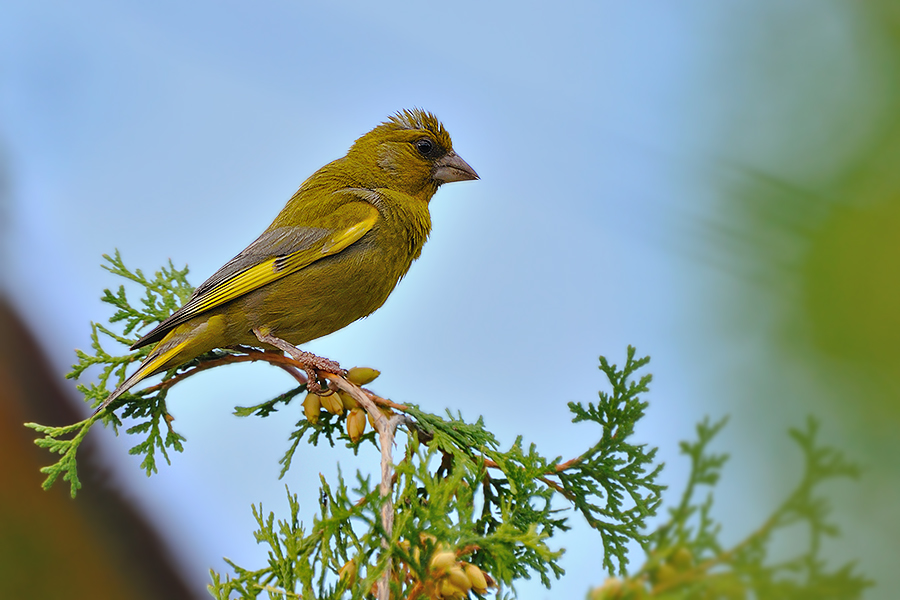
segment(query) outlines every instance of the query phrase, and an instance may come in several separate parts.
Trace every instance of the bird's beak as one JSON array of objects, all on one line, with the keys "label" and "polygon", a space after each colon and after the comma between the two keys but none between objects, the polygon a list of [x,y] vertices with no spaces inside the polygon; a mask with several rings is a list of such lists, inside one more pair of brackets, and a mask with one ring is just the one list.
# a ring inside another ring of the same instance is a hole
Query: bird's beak
[{"label": "bird's beak", "polygon": [[479,177],[472,167],[469,165],[453,151],[447,154],[435,162],[435,167],[433,171],[433,179],[440,183],[446,183],[458,181],[473,180],[479,179]]}]

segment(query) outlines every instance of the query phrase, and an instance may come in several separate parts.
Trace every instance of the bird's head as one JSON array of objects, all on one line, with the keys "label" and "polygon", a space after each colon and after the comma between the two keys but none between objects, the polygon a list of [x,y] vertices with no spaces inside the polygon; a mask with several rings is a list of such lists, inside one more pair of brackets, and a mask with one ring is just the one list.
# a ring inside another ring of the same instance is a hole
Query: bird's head
[{"label": "bird's head", "polygon": [[365,181],[359,182],[363,188],[388,188],[428,200],[442,183],[478,179],[476,172],[454,152],[450,136],[434,115],[419,109],[401,111],[357,140],[348,152],[346,160]]}]

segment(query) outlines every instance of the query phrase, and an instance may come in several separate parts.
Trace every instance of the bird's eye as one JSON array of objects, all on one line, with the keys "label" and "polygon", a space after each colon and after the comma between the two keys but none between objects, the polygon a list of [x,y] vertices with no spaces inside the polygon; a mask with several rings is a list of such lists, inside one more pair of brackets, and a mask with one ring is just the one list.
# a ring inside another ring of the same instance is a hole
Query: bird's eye
[{"label": "bird's eye", "polygon": [[416,141],[416,147],[419,153],[423,156],[429,156],[432,152],[434,148],[433,142],[430,139],[424,138]]}]

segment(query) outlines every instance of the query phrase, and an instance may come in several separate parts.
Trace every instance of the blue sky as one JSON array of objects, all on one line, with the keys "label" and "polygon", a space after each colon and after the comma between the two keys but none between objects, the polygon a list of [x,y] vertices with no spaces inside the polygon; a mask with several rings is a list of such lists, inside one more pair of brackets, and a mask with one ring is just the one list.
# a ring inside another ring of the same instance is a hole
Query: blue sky
[{"label": "blue sky", "polygon": [[[99,267],[101,255],[119,248],[127,264],[150,271],[168,260],[189,265],[196,285],[263,231],[306,175],[344,153],[353,140],[399,109],[418,106],[437,113],[453,137],[455,148],[481,175],[481,181],[444,186],[432,202],[434,230],[421,258],[384,307],[374,315],[307,347],[347,365],[371,365],[384,371],[374,388],[395,400],[416,402],[437,412],[448,406],[473,419],[480,413],[506,444],[521,434],[551,456],[570,456],[585,448],[598,433],[569,423],[565,402],[593,400],[602,382],[595,365],[601,353],[620,363],[628,343],[653,356],[651,408],[638,437],[661,448],[667,482],[677,486],[686,474],[676,448],[704,414],[766,419],[728,387],[765,348],[762,333],[735,341],[722,334],[716,304],[750,292],[738,278],[696,257],[696,227],[716,209],[715,164],[769,144],[765,128],[729,147],[722,141],[756,82],[751,49],[778,11],[762,2],[724,8],[717,3],[577,2],[550,10],[545,3],[333,3],[314,8],[293,3],[90,3],[12,2],[0,9],[0,140],[11,182],[1,281],[43,339],[62,376],[73,360],[72,348],[88,346],[88,320],[103,320],[109,311],[98,300],[102,288],[120,284]],[[251,502],[284,512],[284,482],[301,495],[306,520],[313,517],[317,473],[333,474],[338,459],[345,473],[377,464],[374,454],[357,458],[341,450],[305,448],[285,481],[277,481],[278,461],[294,418],[292,409],[265,420],[238,420],[230,408],[263,401],[292,384],[282,372],[262,366],[241,366],[200,374],[172,391],[169,406],[188,441],[186,451],[149,480],[126,453],[131,441],[100,432],[116,477],[164,530],[199,588],[206,586],[208,568],[224,569],[223,555],[246,567],[262,564],[265,555],[252,541]],[[532,581],[520,587],[522,598],[578,597],[600,581],[599,541],[574,515],[575,531],[561,538],[568,574],[548,592]],[[768,512],[765,485],[751,501],[734,480],[721,514],[755,523]],[[757,434],[730,432],[728,445],[744,478],[765,480],[767,466],[739,453]],[[799,408],[785,407],[784,424],[764,434],[774,439],[803,416]],[[828,36],[842,27],[829,17],[810,20],[810,30]],[[744,116],[765,123],[763,109]],[[852,64],[833,67],[850,75]]]}]

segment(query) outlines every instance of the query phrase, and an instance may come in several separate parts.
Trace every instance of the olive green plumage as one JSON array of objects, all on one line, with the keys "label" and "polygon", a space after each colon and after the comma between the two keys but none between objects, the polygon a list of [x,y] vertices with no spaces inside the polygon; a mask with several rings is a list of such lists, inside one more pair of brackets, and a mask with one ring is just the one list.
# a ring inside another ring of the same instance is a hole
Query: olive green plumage
[{"label": "olive green plumage", "polygon": [[241,344],[260,345],[252,329],[261,329],[296,346],[343,328],[380,307],[420,253],[432,227],[428,203],[442,183],[479,178],[474,171],[454,152],[449,134],[432,114],[419,110],[404,110],[358,139],[345,156],[322,167],[305,181],[262,235],[195,290],[188,302],[134,345],[132,349],[159,342],[135,373],[110,395],[100,410],[142,379],[186,362],[214,348]]}]

